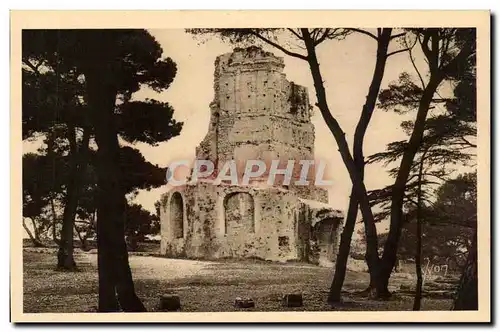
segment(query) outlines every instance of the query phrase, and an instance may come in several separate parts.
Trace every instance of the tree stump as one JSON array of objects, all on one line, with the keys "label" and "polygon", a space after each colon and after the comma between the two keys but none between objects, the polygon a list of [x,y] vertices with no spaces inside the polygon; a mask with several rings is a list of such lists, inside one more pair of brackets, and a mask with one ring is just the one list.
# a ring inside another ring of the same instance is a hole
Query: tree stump
[{"label": "tree stump", "polygon": [[288,307],[299,307],[303,306],[303,301],[302,294],[287,294],[283,296],[282,302],[283,306]]},{"label": "tree stump", "polygon": [[255,305],[254,301],[250,298],[245,298],[237,297],[235,300],[235,304],[234,302],[235,307],[240,308],[251,308],[255,307]]},{"label": "tree stump", "polygon": [[180,299],[178,295],[176,294],[164,294],[166,295],[161,296],[160,301],[160,308],[159,306],[160,311],[179,311],[181,308]]}]

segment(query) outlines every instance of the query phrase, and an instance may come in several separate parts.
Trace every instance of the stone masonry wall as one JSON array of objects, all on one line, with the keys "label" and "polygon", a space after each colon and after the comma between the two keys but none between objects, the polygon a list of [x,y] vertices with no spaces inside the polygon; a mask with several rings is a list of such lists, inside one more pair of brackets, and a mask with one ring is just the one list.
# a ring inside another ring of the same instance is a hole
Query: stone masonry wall
[{"label": "stone masonry wall", "polygon": [[[258,189],[249,187],[223,186],[216,186],[202,183],[195,186],[186,186],[182,191],[174,191],[167,194],[163,200],[161,212],[162,233],[161,254],[171,257],[210,258],[239,257],[255,257],[280,261],[294,260],[299,259],[297,249],[294,245],[297,235],[296,210],[299,206],[300,202],[293,193],[275,188]],[[171,232],[173,223],[171,210],[175,208],[172,204],[172,197],[176,192],[180,192],[185,201],[186,209],[185,237],[181,239],[175,238]],[[249,217],[253,218],[250,223]]]},{"label": "stone masonry wall", "polygon": [[[205,183],[200,183],[195,186],[186,186],[180,191],[172,191],[165,196],[161,211],[162,235],[161,254],[171,257],[183,257],[213,259],[232,257],[258,258],[277,261],[301,260],[315,263],[333,261],[343,216],[340,211],[333,210],[323,203],[299,199],[293,192],[277,188],[256,188],[225,185],[215,186]],[[172,210],[176,208],[171,197],[180,194],[183,198],[185,207],[184,238],[176,238],[172,232],[173,227]]]},{"label": "stone masonry wall", "polygon": [[[310,121],[311,109],[306,88],[288,81],[283,72],[284,60],[254,46],[247,49],[237,49],[233,52],[219,56],[215,61],[214,82],[214,99],[210,106],[211,119],[206,137],[197,148],[197,159],[211,159],[219,170],[227,160],[235,160],[238,167],[238,175],[242,175],[246,161],[251,159],[264,161],[270,168],[271,160],[281,160],[283,169],[288,160],[296,160],[291,184],[300,176],[299,160],[312,160],[314,155],[314,127]],[[307,176],[312,186],[292,189],[304,198],[324,200],[327,196],[326,190],[314,186],[315,170],[314,165]],[[261,178],[267,179],[267,171]],[[278,178],[276,185],[281,185]]]},{"label": "stone masonry wall", "polygon": [[235,160],[244,164],[249,159],[257,159],[267,161],[278,158],[297,159],[312,159],[314,154],[314,128],[310,121],[311,115],[307,89],[288,81],[283,72],[284,63],[282,59],[260,49],[254,47],[246,49],[237,49],[233,52],[217,57],[215,64],[214,81],[214,99],[210,106],[211,110],[211,118],[208,133],[197,149],[197,157],[209,159],[218,163],[219,167],[227,160]]}]

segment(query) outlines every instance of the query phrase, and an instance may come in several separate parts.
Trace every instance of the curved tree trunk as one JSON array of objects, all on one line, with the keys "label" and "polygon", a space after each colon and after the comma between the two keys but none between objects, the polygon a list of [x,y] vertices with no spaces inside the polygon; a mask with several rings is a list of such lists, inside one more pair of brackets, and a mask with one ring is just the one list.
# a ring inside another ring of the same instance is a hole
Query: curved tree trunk
[{"label": "curved tree trunk", "polygon": [[394,268],[397,257],[397,250],[403,224],[403,204],[407,180],[412,167],[414,158],[420,147],[425,128],[425,124],[428,112],[433,96],[437,89],[443,78],[441,75],[431,75],[429,82],[425,88],[421,99],[415,122],[413,131],[402,158],[398,173],[392,192],[391,215],[389,233],[384,248],[383,256],[381,262],[380,275],[382,286],[387,289],[391,274]]},{"label": "curved tree trunk", "polygon": [[[367,128],[374,110],[380,87],[384,74],[387,57],[388,46],[391,38],[392,28],[383,29],[382,34],[378,37],[377,54],[375,68],[366,101],[356,128],[353,145],[353,152],[354,162],[362,180],[364,176],[364,167],[363,144]],[[337,302],[341,300],[341,291],[345,277],[352,236],[354,230],[358,212],[358,200],[353,186],[351,192],[348,211],[336,261],[334,278],[330,290],[328,298],[329,303]],[[373,265],[370,257],[378,256],[378,249],[374,252],[375,248],[367,246],[366,260],[369,267],[370,277],[370,288],[376,285],[378,264]],[[374,224],[369,224],[365,229],[365,235],[376,233],[376,229]],[[373,228],[370,232],[366,231],[369,228]]]},{"label": "curved tree trunk", "polygon": [[24,216],[22,219],[22,223],[23,227],[28,235],[30,239],[35,247],[44,247],[43,243],[35,236],[33,234],[29,228],[27,227]]},{"label": "curved tree trunk", "polygon": [[[315,50],[315,46],[308,29],[301,29],[308,54],[307,60],[309,64],[313,80],[318,101],[317,105],[325,121],[336,141],[343,161],[347,169],[353,184],[353,188],[359,201],[360,209],[366,226],[373,224],[374,220],[373,214],[370,206],[366,188],[359,173],[349,150],[345,135],[336,119],[331,115],[326,98],[326,94]],[[367,227],[367,231],[369,235],[367,239],[367,246],[373,248],[377,248],[377,238],[374,227]],[[369,259],[375,267],[379,260],[378,255],[374,256],[370,256]]]},{"label": "curved tree trunk", "polygon": [[428,111],[434,95],[441,82],[449,75],[461,70],[459,68],[467,66],[467,59],[475,50],[475,39],[473,38],[466,40],[458,54],[454,55],[447,53],[450,40],[450,37],[442,34],[438,28],[424,29],[422,41],[419,36],[420,45],[428,63],[430,75],[429,81],[421,96],[412,134],[403,155],[394,186],[393,185],[391,208],[391,217],[388,237],[384,247],[384,251],[381,263],[381,282],[387,286],[396,260],[398,244],[403,224],[403,203],[406,184],[414,158],[420,147],[424,131]]}]

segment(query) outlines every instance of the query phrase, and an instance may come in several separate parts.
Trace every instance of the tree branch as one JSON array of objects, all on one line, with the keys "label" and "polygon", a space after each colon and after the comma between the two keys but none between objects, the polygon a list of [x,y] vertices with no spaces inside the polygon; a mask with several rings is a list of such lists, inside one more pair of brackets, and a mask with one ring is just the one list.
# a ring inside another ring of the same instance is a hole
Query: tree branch
[{"label": "tree branch", "polygon": [[280,50],[284,53],[290,56],[294,57],[307,61],[307,57],[301,54],[290,51],[284,48],[284,47],[257,33],[252,31],[251,33],[255,36],[263,41],[268,44],[271,45]]},{"label": "tree branch", "polygon": [[472,55],[472,50],[470,50],[465,46],[460,52],[460,53],[453,58],[450,62],[442,67],[441,70],[445,75],[448,74],[448,69],[449,71],[451,67],[452,68],[464,58],[467,58],[471,53]]},{"label": "tree branch", "polygon": [[387,56],[388,57],[389,57],[393,55],[407,51],[410,51],[410,48],[406,48],[398,50],[388,53]]},{"label": "tree branch", "polygon": [[378,41],[378,37],[373,34],[365,30],[354,28],[349,28],[346,30],[349,30],[363,34],[364,34],[372,38],[377,41]]},{"label": "tree branch", "polygon": [[[25,218],[23,216],[22,221],[22,223],[23,227],[28,235],[31,241],[32,241],[34,245],[38,247],[39,246],[43,246],[43,245],[40,240],[36,238],[31,231],[30,231],[25,222]],[[31,218],[33,223],[34,223],[33,219]],[[35,226],[34,228],[36,228]]]},{"label": "tree branch", "polygon": [[310,32],[311,39],[314,41],[318,37],[319,33],[322,30],[318,28],[313,28]]},{"label": "tree branch", "polygon": [[409,197],[407,196],[405,196],[405,197],[407,201],[408,202],[409,202],[417,206],[419,205],[418,202],[417,202]]},{"label": "tree branch", "polygon": [[404,32],[402,33],[396,34],[391,36],[390,38],[391,40],[394,39],[401,37],[406,35],[406,32]]},{"label": "tree branch", "polygon": [[75,224],[77,223],[89,225],[94,226],[94,223],[92,221],[82,220],[77,220],[76,219]]},{"label": "tree branch", "polygon": [[466,137],[460,136],[460,138],[465,144],[466,145],[470,147],[477,148],[477,145],[472,143],[465,138]]},{"label": "tree branch", "polygon": [[39,69],[38,69],[41,64],[41,62],[37,65],[36,66],[29,61],[28,59],[24,59],[23,62],[26,65],[31,69],[32,69],[37,76],[41,76],[40,75]]},{"label": "tree branch", "polygon": [[292,29],[291,28],[287,28],[287,30],[291,32],[293,34],[299,39],[301,40],[303,39],[302,36],[301,36],[296,32]]},{"label": "tree branch", "polygon": [[[426,176],[429,176],[434,177],[444,182],[448,181],[449,179],[449,178],[445,176],[441,176],[437,174],[429,173],[425,173]],[[432,183],[436,184],[438,183],[434,182]]]},{"label": "tree branch", "polygon": [[328,37],[329,33],[329,29],[325,29],[325,30],[322,36],[319,38],[314,42],[314,46],[316,46],[320,44]]},{"label": "tree branch", "polygon": [[416,45],[417,41],[421,41],[420,40],[418,36],[417,37],[415,40],[415,42],[411,48],[409,48],[409,57],[413,67],[417,74],[421,83],[421,86],[422,90],[425,90],[425,83],[421,74],[416,65],[415,61],[413,57],[412,50],[415,45]]},{"label": "tree branch", "polygon": [[430,37],[431,37],[429,32],[427,31],[426,31],[423,36],[423,40],[420,40],[420,38],[418,38],[419,43],[420,42],[422,50],[424,54],[429,62],[432,61],[432,53],[430,49],[428,44]]}]

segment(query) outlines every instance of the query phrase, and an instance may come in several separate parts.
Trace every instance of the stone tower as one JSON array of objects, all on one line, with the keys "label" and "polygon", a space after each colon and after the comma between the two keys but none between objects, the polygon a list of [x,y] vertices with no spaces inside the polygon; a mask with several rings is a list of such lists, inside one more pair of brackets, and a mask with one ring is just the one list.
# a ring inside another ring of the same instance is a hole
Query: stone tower
[{"label": "stone tower", "polygon": [[[161,213],[162,227],[162,239],[161,252],[166,255],[208,258],[229,257],[257,257],[273,260],[284,260],[331,261],[335,250],[343,214],[328,207],[327,190],[314,186],[314,167],[308,174],[309,186],[295,186],[293,181],[285,185],[279,179],[272,185],[267,185],[267,173],[247,186],[222,184],[218,185],[203,182],[174,189],[163,197]],[[210,106],[211,117],[207,134],[195,151],[198,160],[212,160],[217,172],[228,160],[235,160],[238,166],[238,174],[242,174],[246,160],[262,160],[269,166],[272,160],[281,160],[285,167],[288,160],[314,160],[314,127],[311,122],[311,109],[306,88],[288,81],[283,73],[284,63],[282,59],[257,47],[250,47],[219,56],[215,61],[214,84],[214,99]],[[296,163],[292,178],[299,178],[300,166]],[[313,249],[311,243],[317,244]]]},{"label": "stone tower", "polygon": [[[214,101],[210,104],[211,118],[208,133],[196,150],[196,159],[211,160],[219,170],[226,161],[235,160],[239,166],[238,173],[242,174],[243,168],[247,160],[262,160],[268,164],[268,170],[272,160],[281,160],[284,168],[288,159],[297,161],[294,173],[295,178],[299,176],[299,160],[314,160],[314,127],[311,122],[311,109],[307,89],[288,81],[283,71],[284,65],[283,59],[256,47],[245,49],[237,49],[233,52],[219,56],[215,62],[214,85]],[[292,190],[299,192],[303,198],[317,199],[326,202],[327,194],[326,190],[311,186],[307,188],[294,187],[292,182]],[[314,183],[314,167],[312,165],[308,179]],[[267,180],[267,172],[261,177]]]}]

